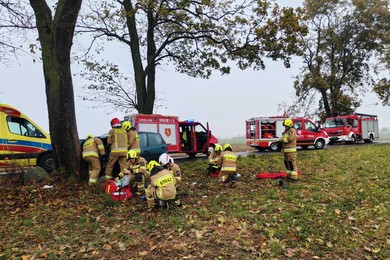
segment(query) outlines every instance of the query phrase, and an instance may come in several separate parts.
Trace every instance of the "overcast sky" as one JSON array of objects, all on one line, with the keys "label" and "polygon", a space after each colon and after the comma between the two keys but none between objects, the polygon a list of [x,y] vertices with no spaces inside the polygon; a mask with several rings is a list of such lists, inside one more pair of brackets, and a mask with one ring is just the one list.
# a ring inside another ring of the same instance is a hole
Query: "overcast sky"
[{"label": "overcast sky", "polygon": [[[157,94],[167,108],[162,108],[155,112],[161,114],[178,116],[181,120],[194,119],[203,123],[209,122],[210,128],[218,138],[227,138],[245,135],[245,120],[254,117],[279,115],[278,104],[291,100],[293,91],[293,76],[298,74],[300,65],[298,60],[288,69],[284,68],[281,62],[267,62],[267,68],[263,71],[254,71],[250,69],[245,71],[233,70],[230,75],[220,76],[217,72],[208,80],[195,79],[175,72],[173,68],[159,67],[157,74],[156,85]],[[42,64],[33,62],[30,57],[20,57],[20,63],[15,63],[7,67],[1,65],[0,75],[2,82],[0,89],[0,102],[11,105],[21,110],[45,130],[49,131],[48,117]],[[120,112],[109,114],[103,109],[91,109],[92,104],[81,99],[82,93],[81,88],[84,83],[80,78],[74,78],[74,86],[78,132],[81,139],[90,133],[98,135],[108,132],[110,128],[110,120],[114,117],[122,118],[126,115]],[[385,127],[390,127],[390,108],[374,104],[378,102],[374,94],[369,94],[365,96],[363,106],[359,108],[358,112],[378,115],[380,128]],[[129,55],[127,48],[113,48],[110,52],[110,56],[117,60],[121,65],[121,69],[132,71],[131,64],[127,59]],[[72,66],[73,73],[77,73],[80,68]]]}]

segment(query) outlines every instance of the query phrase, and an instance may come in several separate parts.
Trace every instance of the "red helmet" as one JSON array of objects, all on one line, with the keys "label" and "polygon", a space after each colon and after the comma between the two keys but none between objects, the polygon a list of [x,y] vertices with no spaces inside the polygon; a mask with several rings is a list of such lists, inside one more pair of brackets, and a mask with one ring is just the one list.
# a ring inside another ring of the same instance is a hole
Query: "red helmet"
[{"label": "red helmet", "polygon": [[119,125],[120,127],[121,123],[120,120],[117,118],[113,118],[111,121],[111,126],[113,127],[114,126],[118,126]]}]

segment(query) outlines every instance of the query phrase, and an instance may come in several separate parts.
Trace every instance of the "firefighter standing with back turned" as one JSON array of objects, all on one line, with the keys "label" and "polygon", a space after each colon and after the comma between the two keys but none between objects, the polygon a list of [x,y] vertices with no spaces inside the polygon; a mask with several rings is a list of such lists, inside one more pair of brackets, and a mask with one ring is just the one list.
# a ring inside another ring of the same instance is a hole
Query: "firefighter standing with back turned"
[{"label": "firefighter standing with back turned", "polygon": [[91,134],[88,134],[83,144],[83,149],[82,156],[84,160],[88,163],[89,167],[89,185],[92,185],[96,183],[101,169],[101,163],[100,165],[99,155],[102,156],[106,153],[105,152],[104,146],[102,140],[97,137],[95,137]]},{"label": "firefighter standing with back turned", "polygon": [[295,128],[293,128],[293,121],[290,119],[285,119],[283,122],[283,126],[285,126],[285,130],[282,134],[282,138],[278,141],[282,143],[282,152],[284,155],[284,164],[286,168],[286,175],[287,179],[297,181],[298,179],[298,174],[297,161],[296,163],[297,157],[297,148],[296,150],[297,134]]},{"label": "firefighter standing with back turned", "polygon": [[126,130],[121,127],[121,121],[117,118],[111,119],[111,125],[112,129],[108,132],[107,144],[111,150],[107,164],[105,174],[105,179],[112,179],[112,173],[115,162],[119,160],[120,167],[120,171],[122,171],[126,164],[126,157],[128,149],[128,136]]},{"label": "firefighter standing with back turned", "polygon": [[223,183],[227,183],[232,182],[232,183],[234,187],[234,181],[236,180],[237,176],[236,172],[237,170],[237,157],[234,153],[231,145],[229,144],[225,144],[223,148],[222,156],[218,159],[217,163],[221,168],[220,172],[218,176]]},{"label": "firefighter standing with back turned", "polygon": [[122,128],[123,128],[127,131],[128,139],[128,150],[134,150],[137,154],[139,156],[141,152],[140,147],[139,137],[135,127],[133,127],[130,121],[126,121],[122,123]]}]

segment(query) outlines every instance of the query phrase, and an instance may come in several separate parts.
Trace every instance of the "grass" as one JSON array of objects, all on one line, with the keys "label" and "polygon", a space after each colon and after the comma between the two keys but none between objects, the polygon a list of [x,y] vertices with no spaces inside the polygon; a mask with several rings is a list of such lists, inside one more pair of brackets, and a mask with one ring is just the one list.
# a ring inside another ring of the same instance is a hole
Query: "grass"
[{"label": "grass", "polygon": [[100,187],[91,188],[83,184],[54,183],[51,190],[42,189],[44,183],[32,183],[22,186],[16,185],[11,179],[3,180],[0,198],[3,203],[0,219],[2,225],[0,229],[0,259],[61,258],[106,258],[117,257],[139,259],[185,259],[194,258],[217,259],[284,259],[390,259],[389,219],[390,187],[389,144],[373,145],[354,145],[322,150],[298,151],[298,164],[302,174],[299,182],[289,184],[286,189],[280,189],[277,180],[262,180],[255,178],[258,172],[283,170],[281,153],[274,153],[258,156],[239,157],[239,172],[243,175],[235,188],[224,187],[218,180],[205,176],[206,159],[180,163],[183,173],[183,181],[179,187],[179,196],[184,205],[180,208],[150,212],[146,210],[146,203],[135,197],[120,203],[114,202],[102,194]]}]

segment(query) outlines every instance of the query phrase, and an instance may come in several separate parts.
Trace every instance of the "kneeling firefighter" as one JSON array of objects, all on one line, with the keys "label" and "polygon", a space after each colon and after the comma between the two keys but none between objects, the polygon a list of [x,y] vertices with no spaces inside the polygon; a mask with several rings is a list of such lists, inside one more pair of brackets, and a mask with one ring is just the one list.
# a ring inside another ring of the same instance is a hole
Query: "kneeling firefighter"
[{"label": "kneeling firefighter", "polygon": [[154,208],[157,204],[156,200],[166,201],[171,200],[175,200],[177,191],[176,190],[176,180],[172,172],[164,168],[156,161],[153,160],[148,163],[148,169],[150,173],[150,183],[146,191],[146,196],[149,209],[150,208]]},{"label": "kneeling firefighter", "polygon": [[210,154],[208,158],[209,163],[208,170],[208,174],[217,174],[219,173],[221,168],[220,167],[218,164],[218,160],[222,157],[221,152],[222,154],[222,146],[218,144],[216,144],[214,149],[210,152]]},{"label": "kneeling firefighter", "polygon": [[293,121],[290,119],[285,119],[283,122],[283,126],[285,126],[285,130],[282,134],[282,138],[278,141],[282,143],[282,152],[284,155],[284,164],[286,168],[286,175],[287,179],[298,180],[298,169],[296,159],[297,161],[297,151],[296,147],[297,137],[296,129],[293,126]]},{"label": "kneeling firefighter", "polygon": [[144,187],[145,180],[148,176],[147,175],[147,161],[145,158],[138,156],[137,152],[134,150],[129,150],[127,153],[127,163],[124,168],[122,172],[118,176],[122,177],[127,174],[130,176],[130,183],[131,187],[135,186],[136,183],[137,189],[136,195],[141,196],[143,195],[145,190]]}]

